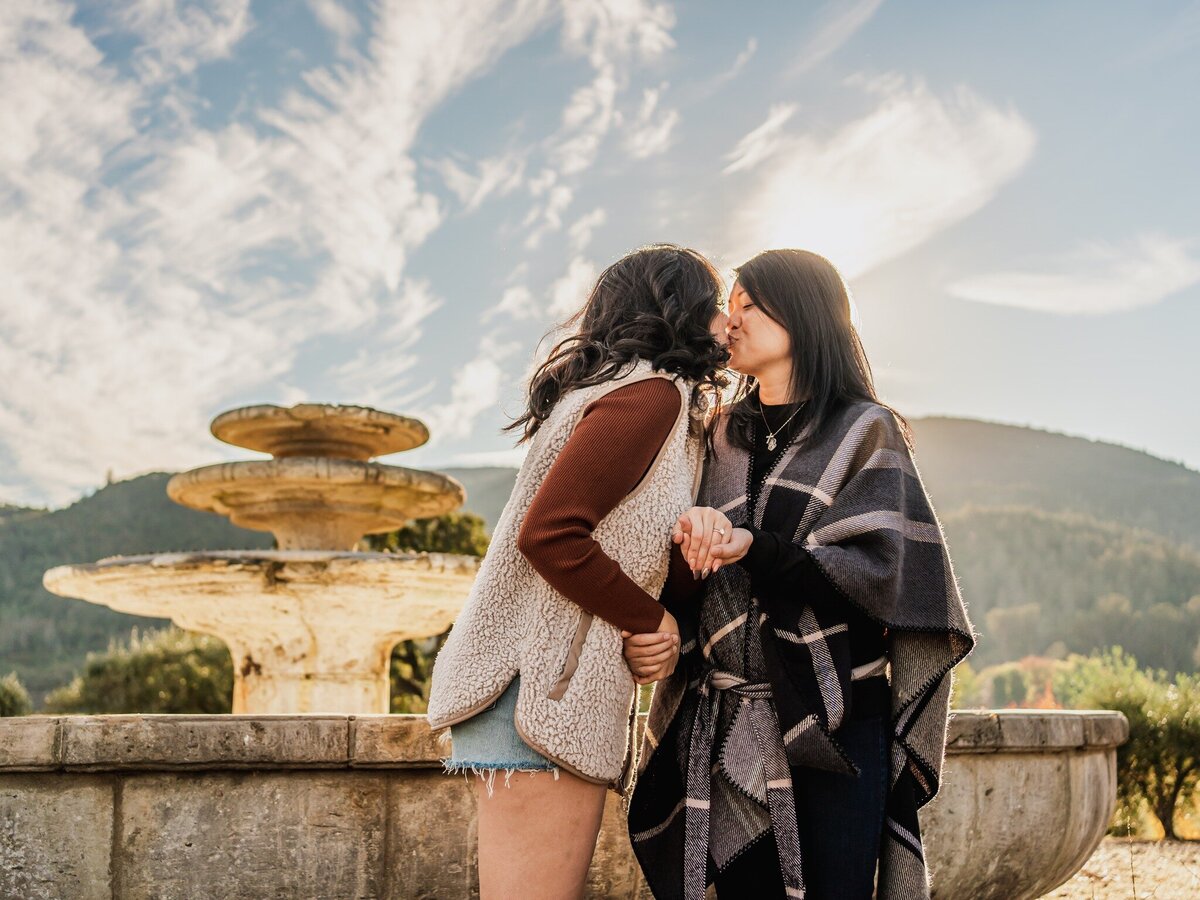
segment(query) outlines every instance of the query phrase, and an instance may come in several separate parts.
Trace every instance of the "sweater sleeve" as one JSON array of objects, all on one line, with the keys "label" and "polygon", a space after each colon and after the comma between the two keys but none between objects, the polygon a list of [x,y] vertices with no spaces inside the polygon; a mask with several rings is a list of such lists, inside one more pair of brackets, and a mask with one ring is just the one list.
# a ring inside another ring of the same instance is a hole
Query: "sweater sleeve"
[{"label": "sweater sleeve", "polygon": [[735,526],[749,531],[753,537],[750,549],[740,562],[750,575],[756,590],[762,591],[780,586],[793,586],[802,588],[804,594],[834,597],[836,593],[805,548],[773,532],[761,530],[748,521]]},{"label": "sweater sleeve", "polygon": [[681,401],[678,389],[666,379],[651,378],[613,390],[589,404],[534,497],[518,535],[518,549],[551,586],[584,609],[634,634],[656,631],[662,619],[662,606],[622,570],[591,535],[595,528],[642,479],[657,456],[678,417]]},{"label": "sweater sleeve", "polygon": [[873,660],[886,652],[887,629],[867,617],[847,601],[825,575],[807,549],[794,543],[784,535],[760,529],[747,521],[735,526],[749,530],[754,537],[750,549],[739,563],[749,573],[754,590],[761,596],[797,596],[825,602],[844,610],[849,626],[851,663],[858,664]]},{"label": "sweater sleeve", "polygon": [[659,601],[678,619],[681,612],[686,612],[690,605],[698,602],[705,583],[695,577],[682,551],[682,545],[671,542],[669,572]]}]

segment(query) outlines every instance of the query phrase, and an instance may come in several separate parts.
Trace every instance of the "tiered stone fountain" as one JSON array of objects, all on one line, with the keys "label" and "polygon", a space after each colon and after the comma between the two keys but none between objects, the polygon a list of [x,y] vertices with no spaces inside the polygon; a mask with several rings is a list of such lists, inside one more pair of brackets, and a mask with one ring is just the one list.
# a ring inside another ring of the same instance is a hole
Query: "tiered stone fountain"
[{"label": "tiered stone fountain", "polygon": [[363,407],[305,403],[288,408],[260,405],[227,411],[212,420],[212,434],[226,443],[271,454],[271,459],[223,463],[180,473],[168,481],[168,496],[182,505],[227,516],[235,525],[274,533],[278,549],[163,553],[105,559],[93,564],[61,566],[45,573],[44,585],[53,592],[143,616],[168,617],[182,627],[219,636],[229,646],[235,669],[233,713],[387,713],[391,647],[399,640],[436,635],[450,626],[468,592],[478,566],[475,558],[442,554],[363,553],[352,550],[362,535],[393,530],[410,519],[438,515],[460,507],[465,497],[462,485],[445,475],[371,462],[372,457],[411,449],[427,442],[430,433],[419,420]]}]

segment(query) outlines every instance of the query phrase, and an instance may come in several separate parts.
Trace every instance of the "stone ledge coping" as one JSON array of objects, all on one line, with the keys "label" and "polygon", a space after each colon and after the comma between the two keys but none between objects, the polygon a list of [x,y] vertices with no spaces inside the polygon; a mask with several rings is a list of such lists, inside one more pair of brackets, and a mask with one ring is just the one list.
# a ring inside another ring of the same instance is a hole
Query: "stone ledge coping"
[{"label": "stone ledge coping", "polygon": [[283,563],[377,563],[386,565],[415,564],[432,568],[438,564],[476,569],[481,558],[467,555],[420,551],[404,552],[378,552],[319,550],[228,549],[224,550],[163,551],[145,554],[106,557],[94,562],[57,566],[47,571],[70,570],[88,572],[142,565],[166,567],[188,564],[203,564],[216,561],[247,565]]},{"label": "stone ledge coping", "polygon": [[[0,719],[0,772],[242,769],[435,768],[450,749],[431,734],[424,715],[136,715],[34,716]],[[983,710],[953,713],[948,727],[947,752],[951,754],[1001,752],[1058,752],[1113,748],[1126,740],[1129,726],[1121,713],[1103,711]]]},{"label": "stone ledge coping", "polygon": [[1108,710],[1052,710],[1006,709],[998,710],[955,711],[950,718],[946,745],[948,753],[1026,752],[1067,751],[1077,749],[1116,748],[1127,740],[1129,732],[1128,722],[1122,713]]}]

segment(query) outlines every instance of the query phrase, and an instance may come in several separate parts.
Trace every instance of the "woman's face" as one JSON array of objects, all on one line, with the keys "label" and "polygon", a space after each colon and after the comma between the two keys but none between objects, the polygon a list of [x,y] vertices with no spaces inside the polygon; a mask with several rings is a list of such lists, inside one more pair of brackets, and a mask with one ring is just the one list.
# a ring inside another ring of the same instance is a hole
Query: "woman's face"
[{"label": "woman's face", "polygon": [[727,330],[730,355],[729,367],[745,375],[761,378],[764,371],[784,367],[790,372],[791,358],[790,340],[785,329],[767,315],[754,301],[753,297],[737,282],[734,286],[730,296]]}]

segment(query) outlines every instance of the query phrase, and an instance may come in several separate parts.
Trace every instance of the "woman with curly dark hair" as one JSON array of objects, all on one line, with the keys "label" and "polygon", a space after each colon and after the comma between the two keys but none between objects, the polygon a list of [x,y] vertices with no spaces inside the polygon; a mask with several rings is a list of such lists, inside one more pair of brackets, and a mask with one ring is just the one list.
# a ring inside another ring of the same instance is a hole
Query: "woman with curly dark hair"
[{"label": "woman with curly dark hair", "polygon": [[657,681],[629,812],[631,840],[656,899],[701,900],[712,883],[720,900],[745,897],[854,900],[926,898],[930,895],[916,810],[938,791],[952,669],[975,644],[941,531],[915,465],[906,421],[879,400],[851,312],[849,293],[837,270],[823,257],[798,249],[760,253],[738,269],[728,315],[730,366],[744,378],[731,404],[712,423],[714,453],[707,460],[698,505],[680,517],[675,538],[704,580],[702,600],[677,609],[682,630],[681,661],[672,669],[658,661],[671,646],[646,633],[628,636],[626,655],[638,679]]},{"label": "woman with curly dark hair", "polygon": [[[479,806],[478,831],[481,898],[581,897],[608,789],[623,790],[630,773],[636,683],[623,657],[622,633],[661,635],[668,646],[658,662],[668,664],[679,642],[677,620],[661,603],[694,579],[671,535],[676,518],[694,504],[706,441],[702,419],[710,398],[719,405],[719,373],[725,361],[722,278],[700,253],[671,245],[655,245],[633,252],[605,269],[569,326],[575,327],[530,379],[527,409],[508,429],[519,429],[530,447],[466,603],[434,664],[428,714],[431,727],[453,737],[447,771],[475,772]],[[503,770],[505,789],[492,793],[497,771]]]}]

